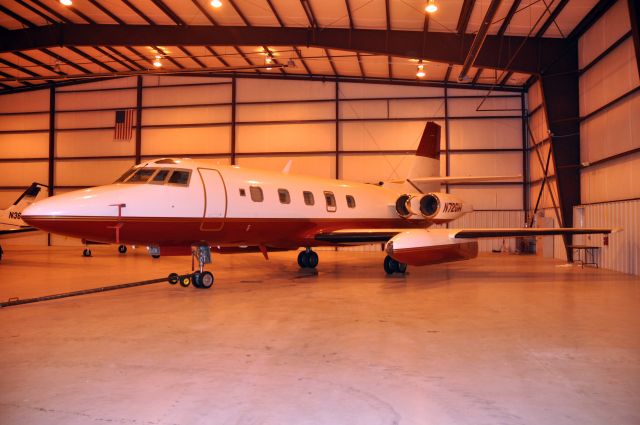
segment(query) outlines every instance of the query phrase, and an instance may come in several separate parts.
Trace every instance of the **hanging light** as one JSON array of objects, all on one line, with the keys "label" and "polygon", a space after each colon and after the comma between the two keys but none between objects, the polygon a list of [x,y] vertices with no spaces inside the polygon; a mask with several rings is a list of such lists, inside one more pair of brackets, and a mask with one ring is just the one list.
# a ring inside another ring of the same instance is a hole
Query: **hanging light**
[{"label": "hanging light", "polygon": [[222,4],[221,0],[212,0],[210,3],[212,7],[216,8],[220,8],[222,5]]},{"label": "hanging light", "polygon": [[266,70],[270,70],[273,68],[270,66],[273,62],[273,58],[268,54],[267,55],[265,58],[265,64],[267,65]]},{"label": "hanging light", "polygon": [[60,0],[60,3],[65,6],[71,6],[72,4],[72,0]]},{"label": "hanging light", "polygon": [[426,76],[426,72],[424,70],[424,65],[421,60],[417,67],[417,71],[416,75],[418,78],[422,78]]},{"label": "hanging light", "polygon": [[153,66],[157,68],[158,68],[162,67],[162,63],[160,59],[161,59],[160,56],[156,56],[155,61],[154,59]]},{"label": "hanging light", "polygon": [[437,11],[438,10],[438,6],[436,5],[435,0],[429,0],[427,6],[425,7],[425,11],[428,13],[433,13]]}]

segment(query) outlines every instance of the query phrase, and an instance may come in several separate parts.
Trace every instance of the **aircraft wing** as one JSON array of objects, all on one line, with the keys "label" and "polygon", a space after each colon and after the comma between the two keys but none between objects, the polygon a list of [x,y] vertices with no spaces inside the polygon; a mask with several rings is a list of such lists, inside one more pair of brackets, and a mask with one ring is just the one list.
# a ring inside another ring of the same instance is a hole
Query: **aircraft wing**
[{"label": "aircraft wing", "polygon": [[407,229],[346,229],[333,232],[320,233],[315,236],[315,240],[337,244],[354,244],[371,243],[386,242],[398,234]]},{"label": "aircraft wing", "polygon": [[[543,236],[583,234],[607,234],[619,231],[619,229],[603,228],[488,228],[484,229],[421,229],[428,232],[435,233],[446,233],[449,238],[468,239],[531,236]],[[406,232],[411,229],[346,229],[333,232],[320,233],[314,236],[316,241],[326,242],[341,245],[372,243],[380,243],[387,242],[400,233]]]},{"label": "aircraft wing", "polygon": [[463,239],[470,238],[493,238],[508,237],[531,236],[573,235],[576,234],[607,234],[619,231],[619,229],[603,228],[488,228],[484,229],[450,229],[450,237]]}]

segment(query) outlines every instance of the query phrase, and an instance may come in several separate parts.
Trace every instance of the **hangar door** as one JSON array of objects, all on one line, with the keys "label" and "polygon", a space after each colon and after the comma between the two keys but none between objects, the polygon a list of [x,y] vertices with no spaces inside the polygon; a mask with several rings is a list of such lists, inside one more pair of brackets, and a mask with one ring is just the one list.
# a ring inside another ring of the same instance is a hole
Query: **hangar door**
[{"label": "hangar door", "polygon": [[226,216],[227,202],[227,196],[224,182],[220,173],[214,169],[198,169],[203,182],[205,206],[204,219],[215,219],[213,220],[204,220],[202,226],[202,230],[221,230],[224,224],[222,220],[214,220],[217,219],[222,219]]}]

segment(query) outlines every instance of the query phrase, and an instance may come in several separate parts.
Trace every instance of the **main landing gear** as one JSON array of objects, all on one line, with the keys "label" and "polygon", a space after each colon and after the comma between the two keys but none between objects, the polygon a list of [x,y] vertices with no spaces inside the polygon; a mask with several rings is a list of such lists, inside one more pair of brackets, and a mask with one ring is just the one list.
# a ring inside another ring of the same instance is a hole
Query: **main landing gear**
[{"label": "main landing gear", "polygon": [[300,251],[297,259],[298,265],[302,268],[308,268],[315,269],[319,262],[319,258],[317,253],[313,251],[309,247],[304,251]]},{"label": "main landing gear", "polygon": [[406,274],[407,264],[398,262],[398,261],[387,255],[384,260],[383,266],[386,274],[391,275],[395,273]]},{"label": "main landing gear", "polygon": [[168,282],[171,284],[175,284],[179,283],[182,287],[187,287],[192,283],[196,288],[207,289],[211,288],[214,282],[214,277],[211,272],[203,270],[205,264],[209,264],[212,262],[211,257],[211,252],[210,247],[206,245],[193,247],[192,256],[198,260],[199,266],[199,270],[192,272],[194,273],[183,275],[179,275],[176,273],[171,273],[168,278]]}]

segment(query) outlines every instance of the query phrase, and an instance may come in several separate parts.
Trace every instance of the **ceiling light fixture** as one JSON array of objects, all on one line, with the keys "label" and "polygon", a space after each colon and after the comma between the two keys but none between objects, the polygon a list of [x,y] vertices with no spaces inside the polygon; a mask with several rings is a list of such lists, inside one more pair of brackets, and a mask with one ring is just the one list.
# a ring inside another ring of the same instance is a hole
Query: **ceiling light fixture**
[{"label": "ceiling light fixture", "polygon": [[426,74],[424,70],[424,65],[421,60],[419,64],[417,67],[417,71],[416,75],[418,78],[422,78],[426,76]]},{"label": "ceiling light fixture", "polygon": [[429,0],[427,6],[425,7],[425,11],[430,14],[435,12],[438,10],[438,6],[436,5],[435,0]]},{"label": "ceiling light fixture", "polygon": [[220,8],[222,5],[222,4],[221,0],[212,0],[210,3],[212,7],[216,8]]},{"label": "ceiling light fixture", "polygon": [[161,63],[160,59],[156,59],[153,63],[153,66],[157,68],[158,68],[162,67],[162,63]]},{"label": "ceiling light fixture", "polygon": [[72,4],[72,0],[60,0],[60,3],[65,6],[71,6]]}]

